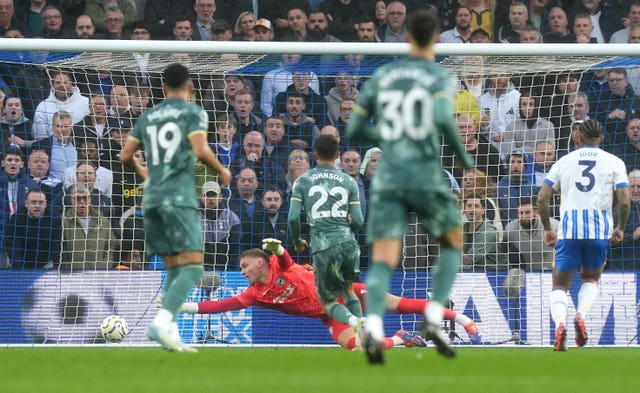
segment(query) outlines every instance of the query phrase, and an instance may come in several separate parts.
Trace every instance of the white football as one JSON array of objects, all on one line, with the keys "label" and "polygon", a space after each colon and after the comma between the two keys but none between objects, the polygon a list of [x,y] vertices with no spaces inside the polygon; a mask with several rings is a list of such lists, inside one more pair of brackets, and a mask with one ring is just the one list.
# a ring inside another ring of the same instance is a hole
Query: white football
[{"label": "white football", "polygon": [[117,316],[113,315],[105,318],[102,322],[100,326],[101,334],[104,339],[110,342],[120,342],[129,332],[129,328],[124,318]]}]

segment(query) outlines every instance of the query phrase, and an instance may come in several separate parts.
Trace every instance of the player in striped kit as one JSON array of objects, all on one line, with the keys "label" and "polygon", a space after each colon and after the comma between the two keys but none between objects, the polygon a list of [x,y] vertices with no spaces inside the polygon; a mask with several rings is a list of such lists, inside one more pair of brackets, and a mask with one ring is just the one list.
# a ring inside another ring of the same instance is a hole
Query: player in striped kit
[{"label": "player in striped kit", "polygon": [[[579,148],[568,154],[556,162],[545,179],[538,197],[538,209],[544,229],[544,238],[547,245],[555,245],[555,260],[552,277],[552,290],[550,294],[550,312],[556,327],[554,351],[566,351],[566,327],[568,304],[567,293],[576,270],[580,267],[580,272],[582,284],[579,291],[577,310],[574,320],[576,345],[585,346],[588,337],[585,328],[584,319],[598,295],[597,284],[603,269],[610,244],[618,244],[623,238],[623,231],[629,214],[630,204],[629,180],[624,162],[617,157],[599,148],[603,140],[602,125],[596,120],[591,119],[584,122],[574,136],[574,141]],[[555,192],[561,192],[560,223],[557,234],[552,230],[549,215],[549,202]],[[617,223],[614,228],[612,209],[614,193],[617,199],[618,209]]]}]

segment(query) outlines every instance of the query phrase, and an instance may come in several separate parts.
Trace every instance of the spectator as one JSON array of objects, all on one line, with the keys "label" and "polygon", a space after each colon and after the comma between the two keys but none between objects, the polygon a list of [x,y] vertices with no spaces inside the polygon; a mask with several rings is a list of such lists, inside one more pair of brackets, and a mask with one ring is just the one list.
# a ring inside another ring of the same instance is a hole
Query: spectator
[{"label": "spectator", "polygon": [[287,11],[288,30],[283,36],[283,41],[302,41],[307,33],[307,24],[308,20],[306,12],[300,5],[294,3],[294,5]]},{"label": "spectator", "polygon": [[406,42],[407,32],[405,24],[406,20],[406,5],[400,1],[391,1],[387,7],[387,20],[386,24],[379,27],[377,33],[377,35],[382,42],[397,42],[402,43]]},{"label": "spectator", "polygon": [[262,128],[262,118],[254,112],[255,103],[254,100],[254,94],[247,90],[243,89],[237,91],[235,94],[234,100],[232,104],[234,109],[234,114],[238,122],[237,125],[237,132],[235,135],[236,140],[242,140],[247,133],[253,130],[258,130]]},{"label": "spectator", "polygon": [[469,42],[474,43],[491,43],[491,37],[489,33],[483,29],[476,29],[472,31],[472,32],[469,39]]},{"label": "spectator", "polygon": [[51,215],[47,209],[47,199],[44,193],[38,189],[31,189],[26,196],[25,206],[10,218],[6,228],[4,246],[13,270],[49,269],[57,267],[60,257],[61,227],[60,218]]},{"label": "spectator", "polygon": [[[240,14],[245,11],[253,11],[254,4],[261,0],[257,0],[255,3],[251,0],[223,0],[217,2],[217,7],[215,15],[218,20],[224,20],[228,21],[232,23],[237,20]],[[263,7],[260,7],[262,10],[265,5],[263,3]]]},{"label": "spectator", "polygon": [[[96,15],[90,15],[95,23],[96,32],[105,39],[124,39],[124,33],[125,17],[121,9],[112,7],[107,9],[101,19],[96,19]],[[99,25],[103,25],[104,34],[101,30]]]},{"label": "spectator", "polygon": [[171,35],[171,30],[173,27],[173,36],[176,36],[175,31],[175,26],[179,18],[191,21],[195,15],[194,10],[194,0],[146,0],[144,6],[144,21],[149,24],[152,34],[156,37],[167,37]]},{"label": "spectator", "polygon": [[[638,261],[640,241],[640,171],[636,166],[628,173],[631,201],[629,218],[624,229],[624,237],[621,243],[611,247],[609,257],[609,261],[613,270],[636,271],[636,261]],[[614,207],[614,214],[617,214],[617,203]]]},{"label": "spectator", "polygon": [[286,90],[277,94],[275,101],[275,112],[279,114],[285,113],[289,95],[295,93],[300,93],[303,95],[306,113],[314,119],[316,126],[327,124],[327,106],[325,98],[311,89],[310,86],[313,75],[310,71],[301,67],[293,70],[292,75],[292,84],[288,86]]},{"label": "spectator", "polygon": [[479,272],[494,272],[507,269],[507,265],[506,257],[501,240],[495,227],[485,219],[486,203],[485,199],[477,196],[472,196],[463,199],[463,210],[464,218],[463,231],[464,237],[462,263],[463,269]]},{"label": "spectator", "polygon": [[[293,71],[297,68],[296,65],[300,63],[301,55],[290,54],[288,55],[282,55],[282,61],[280,66],[270,71],[265,74],[262,81],[261,100],[261,110],[265,116],[270,116],[274,113],[275,99],[278,93],[285,91],[292,83]],[[319,93],[319,82],[316,73],[311,73],[312,77],[310,87],[315,93]]]},{"label": "spectator", "polygon": [[537,102],[538,98],[524,94],[520,96],[520,107],[518,117],[511,123],[506,125],[503,141],[500,145],[502,149],[501,156],[506,156],[513,151],[518,149],[523,151],[528,156],[533,155],[537,142],[550,140],[551,141],[555,140],[555,132],[553,124],[551,122],[540,117]]},{"label": "spectator", "polygon": [[18,210],[23,208],[26,195],[25,187],[21,187],[20,180],[24,163],[23,158],[23,153],[19,148],[15,147],[5,152],[2,159],[2,166],[3,170],[0,174],[0,227],[4,228],[9,216],[15,214]]},{"label": "spectator", "polygon": [[[91,16],[95,23],[96,30],[100,33],[112,33],[110,26],[113,18],[119,19],[116,22],[122,26],[133,23],[136,20],[137,14],[135,7],[129,0],[86,0],[85,14]],[[115,16],[114,10],[118,10],[121,17]]]},{"label": "spectator", "polygon": [[[628,170],[640,169],[640,118],[633,118],[628,123],[626,129],[626,140],[622,143],[612,146],[611,152],[615,155],[623,160]],[[633,193],[633,186],[632,191]]]},{"label": "spectator", "polygon": [[377,147],[372,147],[366,151],[359,170],[362,177],[364,183],[365,193],[365,200],[369,200],[370,190],[372,182],[373,177],[376,172],[382,156],[382,150]]},{"label": "spectator", "polygon": [[307,33],[303,39],[304,41],[311,42],[342,42],[342,41],[329,33],[329,24],[327,16],[324,11],[312,11],[308,14]]},{"label": "spectator", "polygon": [[[70,187],[76,184],[80,184],[87,188],[91,197],[92,206],[98,208],[104,217],[111,218],[112,214],[111,209],[112,208],[111,199],[106,195],[95,187],[96,183],[96,177],[97,164],[95,161],[85,160],[78,163],[75,169],[75,174],[74,178],[75,182],[70,185]],[[114,224],[114,228],[119,228],[119,226]],[[65,206],[69,204],[65,202]]]},{"label": "spectator", "polygon": [[[330,21],[329,30],[332,36],[335,36],[337,40],[347,42],[356,41],[356,32],[353,27],[359,22],[361,17],[367,15],[371,15],[370,1],[352,0],[324,0],[319,5],[317,11],[323,13],[328,21]],[[311,20],[312,16],[318,17],[317,13],[308,14]]]},{"label": "spectator", "polygon": [[237,175],[241,173],[242,168],[250,167],[254,170],[257,179],[262,187],[259,192],[260,196],[265,189],[270,188],[285,189],[286,185],[285,170],[275,162],[268,160],[264,150],[264,137],[262,133],[258,131],[251,131],[244,136],[242,150],[230,167],[232,174]]},{"label": "spectator", "polygon": [[356,80],[354,76],[342,70],[335,78],[335,82],[336,86],[330,89],[328,93],[325,97],[327,104],[327,116],[330,123],[336,125],[339,116],[340,106],[340,102],[346,99],[357,100],[360,95],[360,93],[355,85]]},{"label": "spectator", "polygon": [[204,41],[212,41],[212,26],[214,21],[213,16],[216,11],[216,4],[214,0],[196,0],[194,7],[196,15],[195,27],[193,33],[193,40]]},{"label": "spectator", "polygon": [[253,28],[255,32],[255,41],[274,41],[274,32],[271,21],[264,18],[260,18],[256,23]]},{"label": "spectator", "polygon": [[362,42],[380,42],[377,32],[376,25],[372,18],[365,16],[364,15],[357,25],[356,29],[357,35],[357,41]]},{"label": "spectator", "polygon": [[629,43],[629,34],[632,29],[640,27],[640,2],[634,0],[629,6],[627,17],[626,27],[613,33],[608,43]]},{"label": "spectator", "polygon": [[579,13],[574,17],[573,28],[573,32],[576,38],[575,43],[598,43],[597,38],[593,36],[594,31],[594,27],[593,22],[589,14],[585,13]]},{"label": "spectator", "polygon": [[374,6],[374,12],[375,22],[376,26],[382,26],[386,24],[387,22],[387,5],[385,0],[376,0]]},{"label": "spectator", "polygon": [[28,172],[21,180],[24,189],[40,189],[45,195],[47,199],[47,205],[51,214],[56,217],[61,217],[63,210],[62,202],[63,186],[63,182],[59,180],[49,176],[50,162],[49,155],[46,150],[35,149],[30,152],[28,159]]},{"label": "spectator", "polygon": [[359,192],[360,205],[363,217],[366,217],[367,211],[367,204],[365,184],[363,178],[360,174],[360,167],[362,163],[360,152],[350,149],[345,151],[341,155],[340,162],[342,171],[351,176],[356,182],[358,186]]},{"label": "spectator", "polygon": [[129,94],[127,87],[124,81],[119,81],[114,84],[111,89],[109,99],[109,107],[106,113],[111,117],[120,118],[125,116],[125,114],[129,111],[130,107]]},{"label": "spectator", "polygon": [[572,43],[576,42],[576,37],[569,29],[568,19],[564,10],[560,6],[555,6],[548,11],[548,21],[549,31],[543,35],[543,41],[546,43]]},{"label": "spectator", "polygon": [[0,35],[4,36],[5,33],[10,30],[18,30],[22,32],[26,31],[24,26],[18,20],[15,14],[14,1],[12,0],[0,0]]},{"label": "spectator", "polygon": [[506,227],[509,221],[519,218],[517,209],[522,197],[533,196],[535,192],[533,183],[531,182],[531,178],[525,175],[525,170],[528,159],[527,155],[521,150],[515,150],[509,155],[508,168],[508,173],[501,178],[498,183],[497,199],[500,209],[501,218]]},{"label": "spectator", "polygon": [[268,160],[275,162],[283,168],[287,168],[287,160],[289,156],[290,146],[287,139],[284,137],[285,133],[284,120],[279,117],[272,116],[266,119],[265,123],[263,125],[263,129],[265,141],[265,150]]},{"label": "spectator", "polygon": [[87,116],[74,126],[73,134],[76,141],[78,141],[89,138],[95,138],[98,142],[100,148],[102,145],[102,138],[108,133],[107,116],[107,106],[105,96],[101,94],[95,94],[90,97],[89,113]]},{"label": "spectator", "polygon": [[[475,167],[488,175],[495,184],[501,172],[500,154],[486,139],[478,134],[477,123],[470,114],[461,113],[456,116],[456,121],[461,138],[466,152],[471,155],[475,162]],[[463,166],[455,157],[453,150],[446,144],[443,149],[442,160],[444,169],[448,170],[454,177],[458,183],[462,183],[463,171]]]},{"label": "spectator", "polygon": [[212,24],[211,31],[211,41],[231,41],[233,38],[233,32],[231,26],[226,21],[222,20],[217,20]]},{"label": "spectator", "polygon": [[176,16],[172,30],[174,40],[181,41],[191,41],[193,36],[193,28],[191,20],[186,16]]},{"label": "spectator", "polygon": [[548,31],[548,15],[550,0],[532,0],[527,3],[528,7],[528,20],[530,24],[536,28],[539,32],[543,33]]},{"label": "spectator", "polygon": [[490,0],[461,0],[459,5],[466,6],[471,12],[471,19],[470,26],[473,31],[482,30],[486,34],[487,42],[492,42],[491,39],[494,32],[494,20],[495,2]]},{"label": "spectator", "polygon": [[[297,178],[302,174],[306,173],[311,167],[311,165],[309,153],[302,149],[294,149],[289,153],[287,160],[287,176],[287,197],[284,201],[288,201],[294,183]],[[285,211],[289,211],[286,208]]]},{"label": "spectator", "polygon": [[465,6],[458,6],[455,13],[455,25],[452,29],[442,32],[440,36],[440,42],[445,43],[464,43],[468,42],[472,32],[471,23],[471,10]]},{"label": "spectator", "polygon": [[[113,177],[113,172],[109,169],[100,165],[99,153],[97,139],[89,137],[84,139],[78,140],[75,143],[78,154],[78,164],[74,167],[66,168],[64,175],[64,187],[67,188],[78,182],[76,175],[78,170],[78,165],[83,163],[88,163],[94,167],[95,177],[93,184],[89,188],[91,192],[94,188],[110,199],[112,195]],[[85,170],[84,176],[88,175]],[[101,204],[96,204],[96,206],[101,206]]]},{"label": "spectator", "polygon": [[510,75],[497,73],[490,76],[489,80],[490,86],[480,99],[481,121],[481,133],[501,154],[501,160],[506,160],[505,149],[501,147],[505,135],[505,131],[508,124],[512,124],[516,119],[520,104],[520,92],[514,88],[510,80]]},{"label": "spectator", "polygon": [[578,122],[583,122],[589,119],[590,106],[589,106],[587,93],[578,92],[568,96],[567,100],[566,111],[567,115],[563,119],[557,133],[558,152],[559,158],[569,152],[571,144],[571,138],[573,125]]},{"label": "spectator", "polygon": [[610,69],[607,74],[608,80],[607,79],[609,89],[603,91],[599,98],[594,111],[595,118],[603,124],[604,130],[604,140],[603,145],[605,148],[613,146],[624,141],[624,131],[630,119],[640,116],[640,96],[635,95],[633,89],[629,84],[627,73],[625,68],[620,67]]},{"label": "spectator", "polygon": [[245,11],[240,14],[236,20],[233,31],[235,34],[234,39],[240,41],[256,41],[256,36],[254,28],[257,22],[256,17],[254,13],[250,11]]},{"label": "spectator", "polygon": [[114,254],[118,249],[118,243],[113,233],[110,221],[101,214],[99,210],[92,206],[90,192],[84,185],[76,184],[69,189],[68,193],[71,204],[65,211],[62,226],[62,255],[60,265],[60,272],[75,272],[101,270],[108,270],[113,266]]},{"label": "spectator", "polygon": [[57,71],[52,74],[50,95],[44,101],[40,102],[36,108],[34,118],[32,134],[33,139],[39,140],[48,137],[52,135],[52,123],[54,114],[61,110],[69,113],[72,117],[72,124],[76,124],[89,114],[89,99],[83,96],[75,85],[70,74],[64,71]]},{"label": "spectator", "polygon": [[520,43],[542,43],[542,36],[539,30],[535,26],[528,24],[523,27],[520,32]]},{"label": "spectator", "polygon": [[296,92],[290,92],[287,97],[286,112],[279,117],[283,119],[285,130],[285,134],[288,139],[289,143],[292,147],[308,149],[311,147],[314,139],[319,133],[319,129],[315,124],[315,120],[306,113],[306,108],[304,94]]},{"label": "spectator", "polygon": [[485,202],[485,216],[488,221],[492,223],[501,236],[503,228],[501,213],[502,213],[497,201],[497,188],[495,183],[483,172],[477,169],[470,168],[464,170],[462,181],[462,189],[457,191],[463,199],[474,196],[484,198]]},{"label": "spectator", "polygon": [[4,101],[4,115],[0,121],[0,132],[2,136],[2,155],[12,145],[16,145],[22,149],[28,150],[35,141],[31,138],[32,121],[26,118],[23,112],[22,103],[19,97],[6,97]]},{"label": "spectator", "polygon": [[346,132],[346,127],[354,107],[355,107],[356,103],[355,99],[343,99],[339,105],[339,113],[337,121],[334,125],[340,133],[345,134]]},{"label": "spectator", "polygon": [[52,136],[38,141],[31,147],[35,147],[46,150],[51,159],[50,170],[50,176],[60,181],[64,181],[64,173],[66,168],[75,167],[77,164],[77,151],[73,139],[73,133],[72,116],[69,112],[60,110],[54,114],[53,119]]},{"label": "spectator", "polygon": [[227,167],[235,160],[240,144],[234,141],[237,130],[237,121],[234,115],[228,115],[225,113],[217,115],[215,122],[215,128],[216,142],[211,145],[214,152],[222,164]]},{"label": "spectator", "polygon": [[203,184],[200,196],[201,207],[200,214],[202,225],[202,229],[204,240],[204,265],[206,270],[238,270],[238,265],[237,259],[239,255],[240,245],[240,233],[241,223],[239,217],[231,210],[223,206],[225,198],[218,183],[214,181],[208,181]]},{"label": "spectator", "polygon": [[255,247],[259,248],[262,243],[262,239],[267,238],[275,238],[281,240],[283,244],[289,244],[287,226],[287,215],[283,208],[284,200],[284,195],[280,190],[274,189],[266,189],[262,197],[262,201],[261,216],[256,217],[256,221],[253,230],[251,247]]},{"label": "spectator", "polygon": [[44,30],[42,17],[43,11],[47,5],[47,0],[31,0],[27,2],[23,0],[23,4],[19,4],[15,12],[18,19],[27,29],[33,36],[42,36],[43,30]]},{"label": "spectator", "polygon": [[574,15],[574,21],[579,13],[585,13],[590,16],[594,28],[591,37],[596,38],[597,43],[608,43],[613,33],[623,28],[624,28],[620,17],[613,11],[611,9],[608,3],[602,2],[599,0],[581,0],[575,4],[572,15]]},{"label": "spectator", "polygon": [[148,109],[151,102],[151,89],[145,85],[134,82],[128,84],[127,91],[128,91],[130,107],[128,113],[123,117],[128,117],[134,124],[143,112],[144,113]]},{"label": "spectator", "polygon": [[79,15],[75,22],[75,26],[74,30],[75,34],[75,38],[82,39],[90,39],[94,38],[95,32],[95,27],[93,19],[87,15]]},{"label": "spectator", "polygon": [[532,178],[532,182],[535,187],[541,187],[543,182],[552,166],[556,161],[556,149],[555,144],[551,141],[539,141],[536,146],[536,149],[534,153],[534,161],[531,169],[533,177]]},{"label": "spectator", "polygon": [[528,10],[526,5],[519,1],[515,1],[510,5],[508,18],[509,22],[507,25],[499,27],[495,39],[495,43],[517,43],[521,42],[520,37],[520,33],[528,23]]},{"label": "spectator", "polygon": [[62,12],[57,6],[46,6],[42,13],[43,28],[42,37],[44,38],[67,39],[74,38],[73,33],[64,28],[63,25]]},{"label": "spectator", "polygon": [[259,186],[258,178],[254,169],[250,167],[246,167],[241,169],[236,178],[237,195],[233,195],[229,201],[229,208],[239,216],[241,223],[241,231],[240,244],[251,244],[252,240],[252,234],[254,218],[260,217],[261,202],[257,194],[257,190]]}]

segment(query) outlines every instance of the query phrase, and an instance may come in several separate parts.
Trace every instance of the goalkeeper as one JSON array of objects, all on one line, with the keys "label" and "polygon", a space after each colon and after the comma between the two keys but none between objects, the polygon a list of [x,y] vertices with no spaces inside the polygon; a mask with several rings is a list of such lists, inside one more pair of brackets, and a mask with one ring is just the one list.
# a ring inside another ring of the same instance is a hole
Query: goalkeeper
[{"label": "goalkeeper", "polygon": [[[301,265],[295,263],[278,239],[263,239],[263,249],[275,253],[269,257],[265,251],[255,248],[243,252],[240,257],[241,274],[249,281],[250,286],[241,294],[218,301],[187,302],[180,307],[180,312],[207,314],[243,309],[254,306],[276,310],[291,315],[320,319],[328,328],[334,340],[346,349],[353,349],[360,346],[356,341],[355,331],[350,326],[336,321],[324,313],[317,297],[313,272]],[[415,299],[410,299],[387,294],[385,301],[386,311],[404,314],[422,314],[428,301]],[[425,340],[404,330],[400,330],[391,337],[383,339],[383,348],[387,349],[396,345],[413,346],[426,346]],[[464,315],[445,309],[444,319],[453,320],[464,326],[472,343],[480,343],[481,339],[475,323]],[[363,283],[354,283],[354,291],[362,303],[366,288]]]}]

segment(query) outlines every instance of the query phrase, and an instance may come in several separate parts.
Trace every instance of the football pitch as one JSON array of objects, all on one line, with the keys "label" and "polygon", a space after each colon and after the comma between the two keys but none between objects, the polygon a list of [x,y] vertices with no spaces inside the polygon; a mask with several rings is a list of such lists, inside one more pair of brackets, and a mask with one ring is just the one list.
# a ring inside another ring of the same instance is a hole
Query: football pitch
[{"label": "football pitch", "polygon": [[246,393],[263,392],[296,392],[305,393],[362,392],[408,393],[419,392],[511,393],[532,392],[631,392],[637,387],[639,348],[570,348],[566,353],[554,353],[551,348],[514,347],[458,348],[456,359],[444,359],[432,348],[396,348],[386,352],[386,366],[369,366],[363,353],[335,348],[235,348],[205,347],[198,354],[167,353],[158,348],[110,347],[74,348],[68,347],[0,348],[0,390],[4,393],[81,392],[85,393],[200,392]]}]

